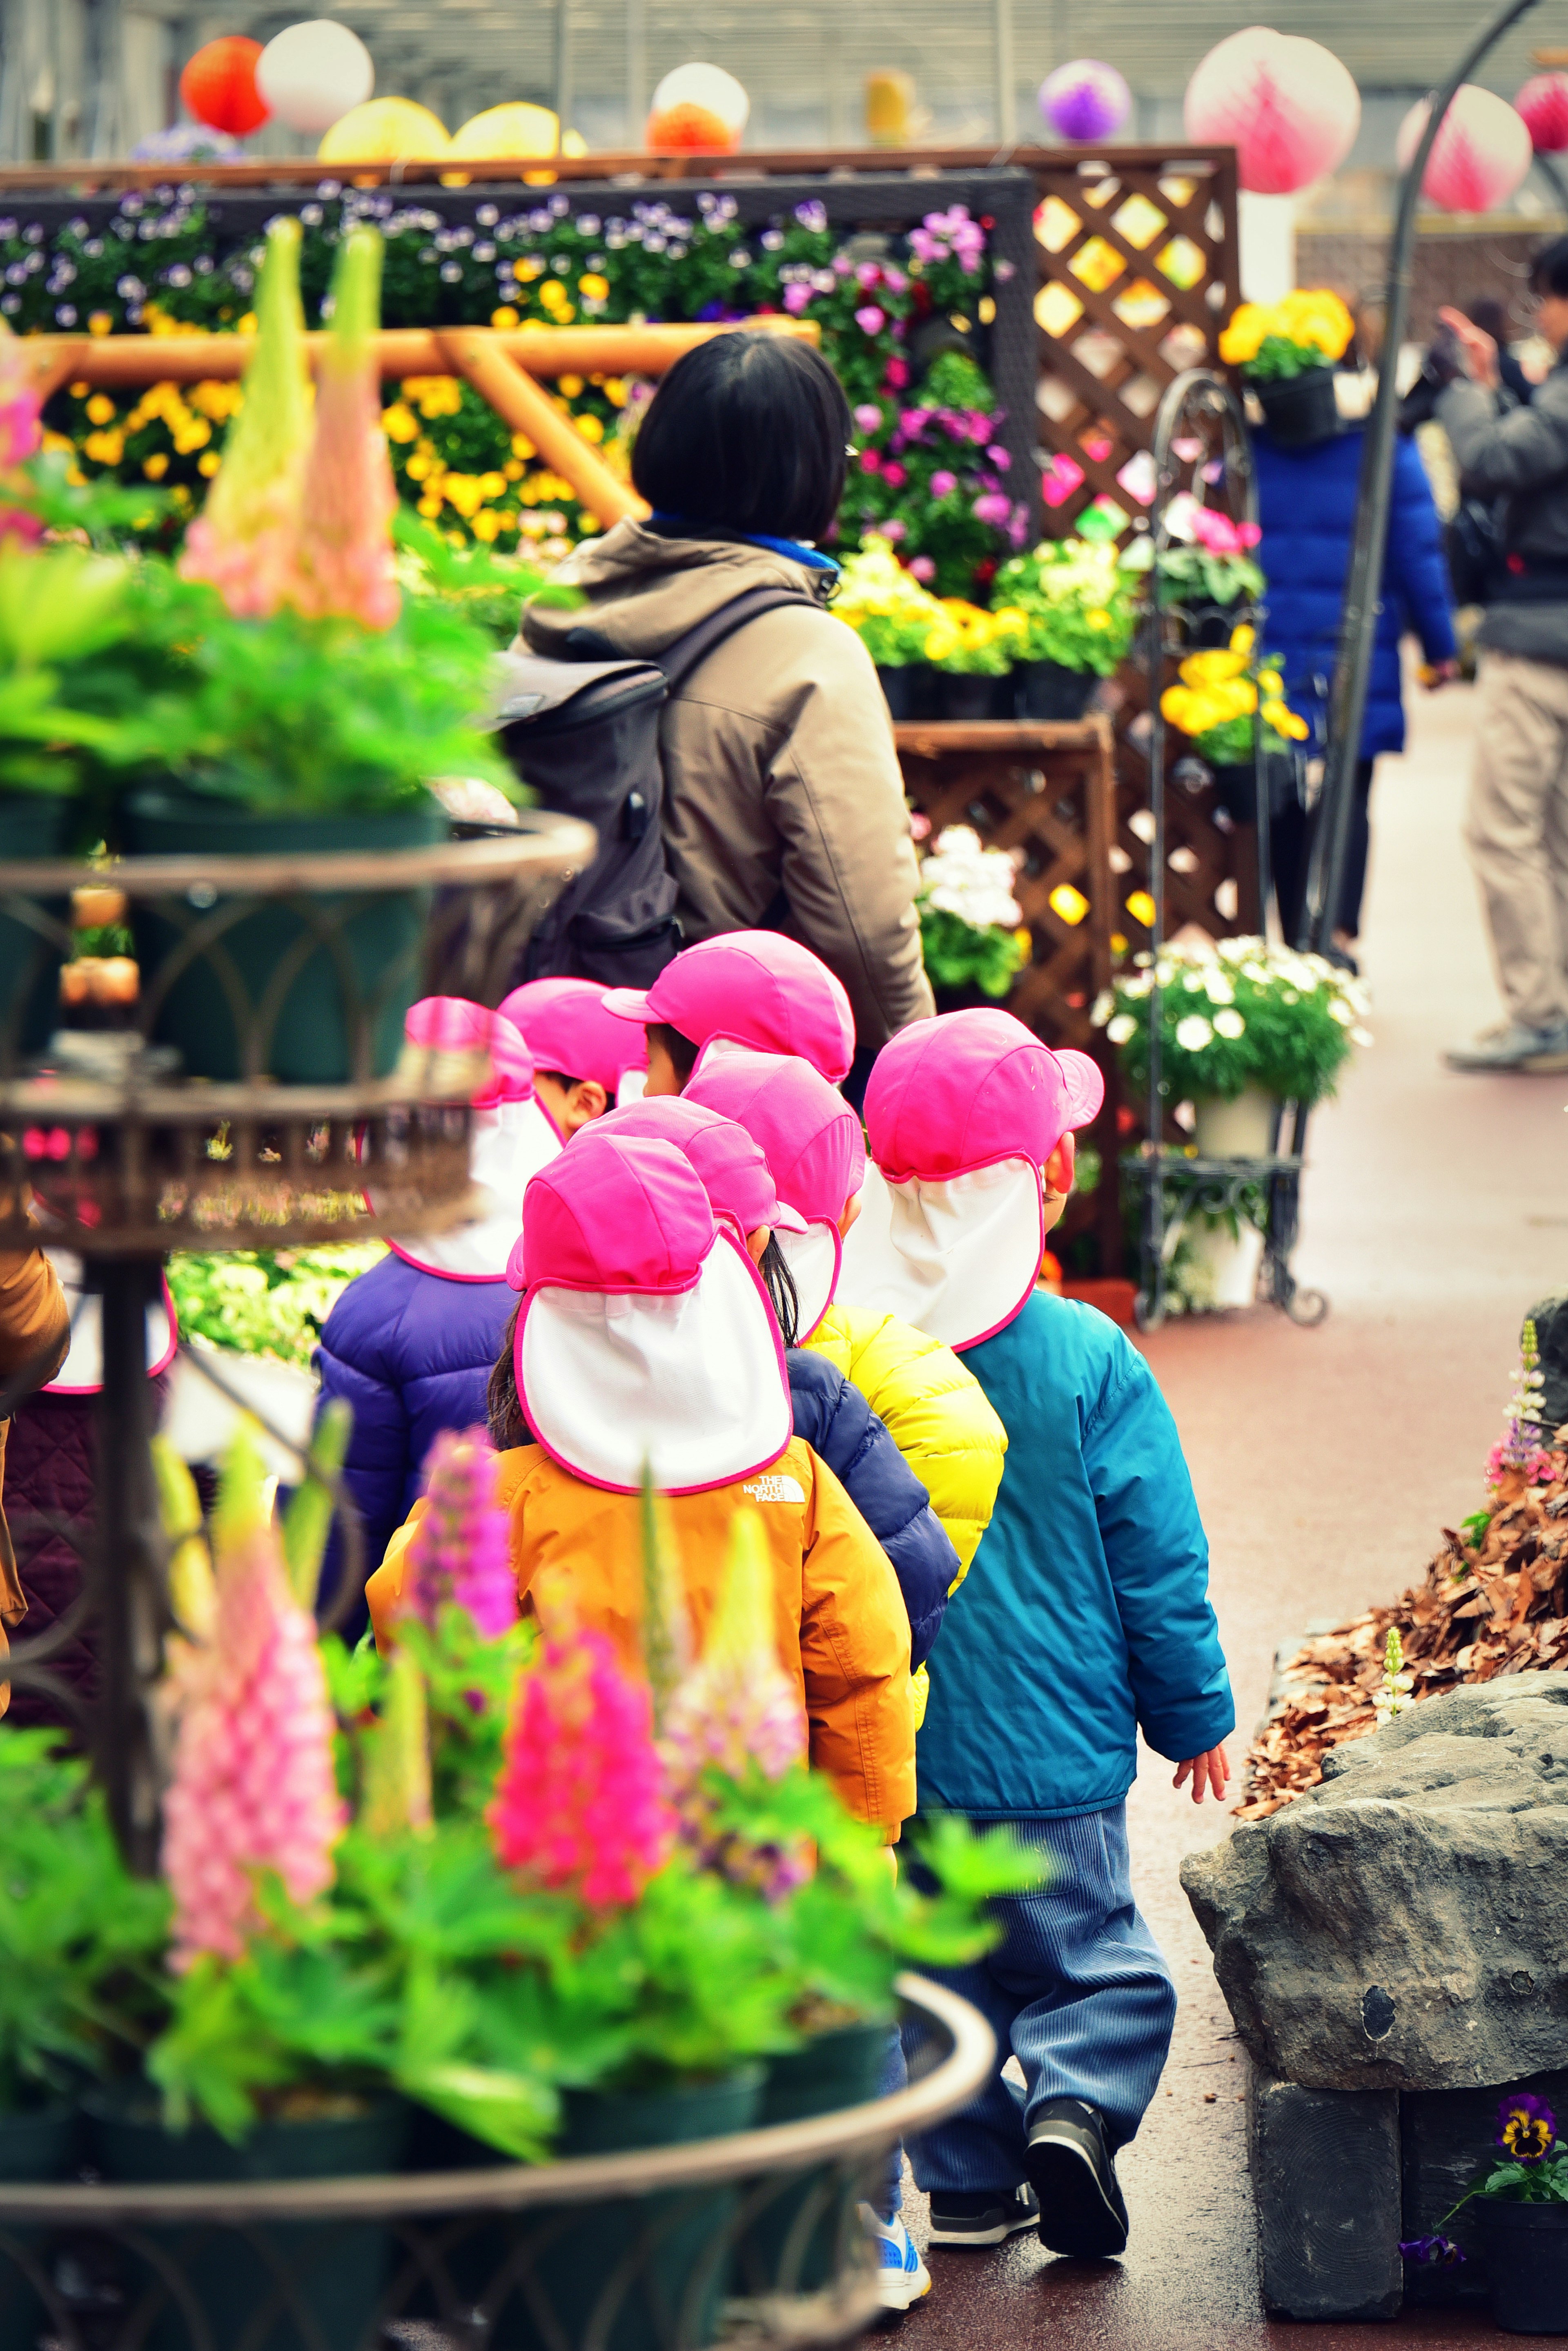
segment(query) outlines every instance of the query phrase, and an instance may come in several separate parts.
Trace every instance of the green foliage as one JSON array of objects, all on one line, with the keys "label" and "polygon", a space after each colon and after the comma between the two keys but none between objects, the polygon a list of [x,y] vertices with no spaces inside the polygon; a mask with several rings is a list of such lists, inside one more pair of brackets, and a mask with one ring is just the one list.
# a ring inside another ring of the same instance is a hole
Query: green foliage
[{"label": "green foliage", "polygon": [[1022,662],[1051,661],[1071,670],[1109,677],[1127,657],[1137,622],[1133,578],[1120,563],[1113,542],[1080,538],[1046,541],[1001,565],[993,584],[993,605],[1023,612],[1028,627],[1014,657]]},{"label": "green foliage", "polygon": [[386,1254],[383,1242],[321,1246],[293,1250],[175,1253],[168,1261],[167,1275],[182,1332],[204,1337],[215,1345],[248,1355],[268,1355],[306,1369],[327,1319],[344,1288]]},{"label": "green foliage", "polygon": [[[1354,1044],[1371,1040],[1358,1026],[1366,1010],[1366,992],[1351,975],[1323,958],[1270,946],[1260,938],[1222,941],[1217,956],[1168,946],[1157,967],[1161,992],[1161,1085],[1172,1103],[1214,1096],[1231,1100],[1254,1084],[1287,1101],[1314,1102],[1331,1092]],[[1150,1010],[1155,975],[1147,959],[1121,975],[1094,1008],[1093,1018],[1118,1049],[1127,1075],[1134,1087],[1147,1087]]]},{"label": "green foliage", "polygon": [[0,1726],[0,2112],[69,2091],[84,2078],[108,2077],[157,2024],[164,1994],[156,1970],[167,1936],[168,1899],[164,1887],[130,1877],[110,1832],[101,1792],[90,1784],[85,1761],[58,1751],[56,1733]]},{"label": "green foliage", "polygon": [[576,609],[587,601],[581,590],[554,581],[549,572],[518,558],[499,554],[493,548],[472,542],[453,543],[431,523],[400,503],[393,517],[393,537],[400,550],[400,579],[405,592],[429,597],[449,607],[484,632],[496,646],[506,647],[517,634],[522,607],[526,601],[560,609]]},{"label": "green foliage", "polygon": [[1207,604],[1227,607],[1238,602],[1251,602],[1262,597],[1267,586],[1262,567],[1248,554],[1214,551],[1201,546],[1172,543],[1157,559],[1161,605]]},{"label": "green foliage", "polygon": [[995,925],[979,928],[951,912],[925,904],[920,907],[920,927],[924,967],[934,987],[955,988],[973,983],[996,1000],[1005,998],[1027,957],[1027,936]]},{"label": "green foliage", "polygon": [[1324,369],[1331,364],[1318,344],[1303,342],[1273,332],[1263,337],[1255,355],[1245,363],[1244,373],[1254,382],[1288,381],[1310,371]]}]

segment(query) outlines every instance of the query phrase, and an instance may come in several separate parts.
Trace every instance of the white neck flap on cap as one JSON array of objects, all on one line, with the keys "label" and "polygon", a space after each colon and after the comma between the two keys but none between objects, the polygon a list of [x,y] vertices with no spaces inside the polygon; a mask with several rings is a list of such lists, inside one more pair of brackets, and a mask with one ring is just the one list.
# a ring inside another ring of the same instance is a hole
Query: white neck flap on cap
[{"label": "white neck flap on cap", "polygon": [[1045,1238],[1041,1172],[1029,1161],[1012,1159],[943,1180],[891,1182],[882,1177],[863,1195],[862,1213],[846,1238],[838,1289],[844,1302],[892,1313],[956,1350],[977,1344],[1015,1319],[1037,1280]]},{"label": "white neck flap on cap", "polygon": [[471,1179],[489,1195],[490,1206],[477,1220],[442,1234],[390,1240],[389,1248],[411,1266],[447,1280],[471,1281],[504,1280],[508,1259],[522,1226],[523,1196],[529,1180],[559,1154],[563,1146],[559,1134],[535,1098],[473,1111],[470,1164]]},{"label": "white neck flap on cap", "polygon": [[[46,1252],[58,1275],[72,1318],[70,1343],[65,1363],[43,1389],[45,1394],[85,1395],[97,1395],[102,1386],[102,1349],[101,1299],[97,1293],[82,1294],[83,1267],[81,1259],[72,1252],[49,1249]],[[146,1358],[148,1376],[155,1376],[166,1370],[174,1358],[177,1346],[177,1325],[166,1280],[161,1280],[161,1299],[146,1308]]]},{"label": "white neck flap on cap", "polygon": [[541,1285],[526,1292],[515,1348],[519,1400],[529,1427],[552,1458],[589,1484],[627,1494],[639,1490],[646,1459],[660,1491],[695,1493],[740,1480],[776,1460],[792,1437],[793,1422],[784,1355],[771,1306],[745,1252],[722,1229],[692,1288],[677,1295],[615,1294]]},{"label": "white neck flap on cap", "polygon": [[835,1299],[843,1251],[839,1236],[833,1223],[821,1220],[811,1222],[803,1235],[775,1229],[774,1235],[796,1288],[798,1306],[797,1343],[804,1343],[813,1333]]}]

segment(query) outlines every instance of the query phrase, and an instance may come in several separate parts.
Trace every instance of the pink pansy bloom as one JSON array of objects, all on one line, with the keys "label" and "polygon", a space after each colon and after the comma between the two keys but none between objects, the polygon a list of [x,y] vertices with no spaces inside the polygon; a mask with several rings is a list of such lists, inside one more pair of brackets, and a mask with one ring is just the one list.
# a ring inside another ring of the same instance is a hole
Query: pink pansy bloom
[{"label": "pink pansy bloom", "polygon": [[923,554],[911,559],[907,568],[912,576],[923,582],[928,581],[934,577],[936,566],[932,559]]},{"label": "pink pansy bloom", "polygon": [[877,431],[882,426],[883,415],[881,409],[873,403],[864,402],[857,406],[853,413],[855,425],[859,432],[869,434]]},{"label": "pink pansy bloom", "polygon": [[856,322],[867,336],[875,336],[881,331],[886,322],[884,311],[873,305],[867,305],[857,309],[854,315]]},{"label": "pink pansy bloom", "polygon": [[891,292],[899,293],[906,289],[908,280],[904,274],[893,267],[885,267],[883,271],[883,281]]},{"label": "pink pansy bloom", "polygon": [[890,462],[883,467],[883,478],[890,488],[897,489],[903,486],[908,477],[906,470],[901,465],[896,462]]},{"label": "pink pansy bloom", "polygon": [[929,488],[931,496],[939,500],[949,496],[957,488],[957,475],[949,470],[939,469],[930,475]]},{"label": "pink pansy bloom", "polygon": [[500,1863],[548,1888],[572,1888],[593,1908],[631,1904],[669,1855],[676,1823],[664,1793],[664,1772],[653,1739],[650,1690],[624,1674],[605,1635],[587,1629],[545,1643],[537,1664],[521,1677],[500,1773],[486,1817]]}]

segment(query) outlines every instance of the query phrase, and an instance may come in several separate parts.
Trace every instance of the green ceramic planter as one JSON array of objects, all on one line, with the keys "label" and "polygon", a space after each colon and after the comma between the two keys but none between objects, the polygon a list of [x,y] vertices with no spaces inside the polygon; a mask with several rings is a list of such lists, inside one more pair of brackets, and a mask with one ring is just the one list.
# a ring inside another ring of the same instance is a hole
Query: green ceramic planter
[{"label": "green ceramic planter", "polygon": [[[70,2106],[54,2105],[36,2110],[0,2114],[0,2180],[10,2183],[56,2182],[68,2177],[76,2162],[78,2133],[78,2116]],[[48,2327],[48,2312],[20,2259],[0,2256],[0,2351],[35,2351],[41,2334]],[[46,2231],[4,2224],[5,2233],[16,2241],[20,2255],[47,2272],[48,2238]]]},{"label": "green ceramic planter", "polygon": [[[865,2187],[861,2180],[846,2179],[835,2165],[825,2164],[790,2182],[771,2198],[743,2235],[737,2254],[738,2290],[747,2295],[811,2292],[824,2287],[839,2273],[843,2239],[857,2227],[855,2207]],[[758,2123],[764,2126],[799,2121],[868,2102],[878,2096],[892,2026],[866,2022],[815,2036],[799,2050],[771,2060]]]},{"label": "green ceramic planter", "polygon": [[[0,908],[0,1068],[44,1050],[56,1022],[61,948],[19,915]],[[66,800],[36,795],[0,794],[0,862],[48,861],[67,856],[70,808]],[[63,924],[67,911],[64,900],[39,904],[37,912]]]},{"label": "green ceramic planter", "polygon": [[[191,909],[211,936],[164,988],[159,968],[181,946],[182,929],[156,906],[140,904],[133,912],[137,947],[154,1040],[179,1049],[186,1075],[222,1081],[265,1075],[285,1083],[340,1083],[390,1074],[402,1048],[404,1013],[421,992],[425,934],[432,900],[429,888],[317,894],[263,903],[225,922],[234,902],[215,898]],[[145,792],[131,799],[123,826],[126,848],[138,855],[252,855],[389,851],[431,846],[449,838],[448,820],[435,800],[383,815],[297,818],[259,815],[228,803],[170,792]]]},{"label": "green ceramic planter", "polygon": [[[148,2238],[178,2267],[213,2351],[316,2351],[322,2343],[351,2351],[370,2336],[392,2262],[392,2228],[378,2220],[250,2222],[244,2232],[202,2221],[147,2229]],[[408,2109],[396,2100],[373,2101],[360,2113],[306,2121],[264,2123],[238,2148],[205,2126],[171,2134],[146,2105],[106,2095],[84,2100],[92,2159],[106,2179],[120,2183],[247,2182],[395,2173],[401,2165],[408,2136]],[[149,2351],[202,2351],[190,2314],[161,2283],[152,2264],[123,2255],[129,2339]],[[287,2277],[295,2303],[277,2307],[269,2323],[262,2314]]]}]

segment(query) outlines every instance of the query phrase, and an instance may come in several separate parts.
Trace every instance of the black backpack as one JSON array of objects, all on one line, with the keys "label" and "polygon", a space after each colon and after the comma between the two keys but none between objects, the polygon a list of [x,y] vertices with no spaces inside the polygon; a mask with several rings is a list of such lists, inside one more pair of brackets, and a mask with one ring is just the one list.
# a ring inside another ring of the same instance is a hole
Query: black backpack
[{"label": "black backpack", "polygon": [[664,789],[659,736],[661,706],[708,654],[752,620],[786,605],[822,609],[805,592],[765,586],[749,590],[676,640],[656,663],[616,658],[600,634],[587,622],[569,631],[561,658],[509,653],[503,701],[493,721],[510,761],[539,806],[590,822],[598,835],[598,852],[587,869],[571,875],[534,933],[512,984],[560,975],[641,988],[652,983],[682,944],[675,914],[678,888],[667,868],[661,826]]}]

